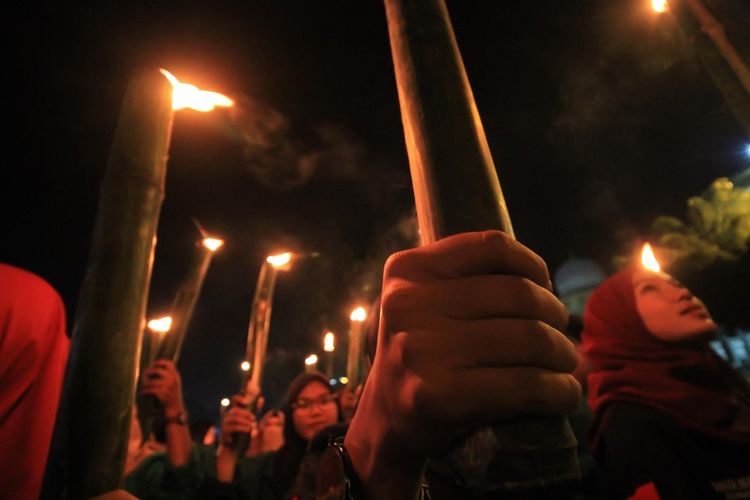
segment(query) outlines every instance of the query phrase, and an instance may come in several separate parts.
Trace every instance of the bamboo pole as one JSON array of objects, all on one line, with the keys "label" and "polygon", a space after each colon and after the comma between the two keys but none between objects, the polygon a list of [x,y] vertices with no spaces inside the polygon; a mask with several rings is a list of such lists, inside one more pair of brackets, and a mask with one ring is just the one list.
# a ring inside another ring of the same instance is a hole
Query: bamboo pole
[{"label": "bamboo pole", "polygon": [[746,135],[750,138],[750,72],[747,61],[744,61],[726,36],[724,27],[718,19],[711,14],[699,0],[669,0],[669,6],[678,24],[695,52],[697,57],[723,97],[730,110],[739,122]]},{"label": "bamboo pole", "polygon": [[156,359],[170,359],[176,364],[179,359],[187,330],[191,321],[214,251],[205,246],[202,242],[198,242],[187,274],[176,294],[169,313],[173,321],[169,332],[165,334],[158,348]]},{"label": "bamboo pole", "polygon": [[91,497],[121,487],[127,449],[128,435],[146,302],[152,267],[155,237],[164,191],[167,159],[173,116],[170,84],[156,69],[140,73],[132,79],[127,90],[102,184],[99,205],[87,271],[82,287],[73,330],[67,389],[68,402],[66,456],[69,498]]},{"label": "bamboo pole", "polygon": [[[388,25],[405,137],[411,172],[422,245],[452,234],[474,230],[500,229],[512,235],[511,223],[490,152],[446,8],[443,0],[385,0]],[[575,438],[565,416],[544,416],[502,421],[476,431],[440,460],[450,467],[473,492],[483,494],[499,490],[515,490],[540,486],[579,477]]]}]

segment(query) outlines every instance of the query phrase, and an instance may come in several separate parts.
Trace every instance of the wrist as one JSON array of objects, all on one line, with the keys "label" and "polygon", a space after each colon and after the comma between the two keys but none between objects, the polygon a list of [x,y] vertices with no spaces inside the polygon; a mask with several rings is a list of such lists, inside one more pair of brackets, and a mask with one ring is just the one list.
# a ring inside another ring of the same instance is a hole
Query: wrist
[{"label": "wrist", "polygon": [[353,468],[361,485],[365,498],[376,499],[383,498],[412,500],[417,497],[422,481],[427,457],[421,457],[405,448],[404,444],[393,436],[392,430],[383,426],[384,420],[372,417],[378,414],[358,410],[345,437],[344,444]]},{"label": "wrist", "polygon": [[184,406],[181,402],[174,402],[176,403],[169,404],[164,406],[164,415],[165,419],[168,419],[177,417],[181,414],[185,414],[187,413]]},{"label": "wrist", "polygon": [[188,423],[188,416],[187,412],[183,410],[179,410],[167,411],[165,409],[164,416],[164,422],[167,426],[171,424],[176,425],[186,426]]}]

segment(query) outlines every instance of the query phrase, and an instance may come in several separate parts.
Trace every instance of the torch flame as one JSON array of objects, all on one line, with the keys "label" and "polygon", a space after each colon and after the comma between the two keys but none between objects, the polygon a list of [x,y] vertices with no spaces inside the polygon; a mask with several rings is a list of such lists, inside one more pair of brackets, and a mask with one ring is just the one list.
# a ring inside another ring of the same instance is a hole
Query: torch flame
[{"label": "torch flame", "polygon": [[230,400],[227,398],[223,398],[221,401],[221,406],[226,408],[227,407],[230,405]]},{"label": "torch flame", "polygon": [[290,252],[280,254],[276,255],[268,256],[266,261],[276,268],[280,268],[286,265],[291,261],[292,255]]},{"label": "torch flame", "polygon": [[652,10],[657,13],[663,13],[667,11],[668,7],[668,5],[667,0],[652,0],[651,2]]},{"label": "torch flame", "polygon": [[367,316],[366,310],[362,307],[357,307],[357,308],[353,310],[349,318],[353,321],[361,322],[365,321],[365,320]]},{"label": "torch flame", "polygon": [[216,92],[202,90],[193,85],[181,82],[173,75],[168,71],[164,69],[159,70],[169,81],[173,85],[172,106],[173,110],[177,110],[185,108],[190,108],[199,111],[205,112],[213,110],[215,106],[226,107],[233,106],[234,102],[226,96]]},{"label": "torch flame", "polygon": [[213,252],[222,246],[223,246],[224,242],[222,239],[213,238],[207,237],[202,240],[202,244],[207,248]]},{"label": "torch flame", "polygon": [[318,356],[316,354],[312,354],[305,358],[305,365],[310,366],[317,364],[318,360]]},{"label": "torch flame", "polygon": [[241,363],[241,369],[244,371],[248,371],[250,370],[251,364],[249,361],[246,360]]},{"label": "torch flame", "polygon": [[147,323],[147,327],[153,332],[164,333],[168,332],[171,327],[172,319],[169,315],[161,318],[151,320]]},{"label": "torch flame", "polygon": [[642,250],[641,259],[642,265],[647,269],[654,272],[659,272],[661,269],[661,267],[657,260],[649,243],[645,243]]},{"label": "torch flame", "polygon": [[329,331],[325,334],[324,339],[324,351],[329,352],[333,352],[335,348],[334,343],[335,338],[334,333]]}]

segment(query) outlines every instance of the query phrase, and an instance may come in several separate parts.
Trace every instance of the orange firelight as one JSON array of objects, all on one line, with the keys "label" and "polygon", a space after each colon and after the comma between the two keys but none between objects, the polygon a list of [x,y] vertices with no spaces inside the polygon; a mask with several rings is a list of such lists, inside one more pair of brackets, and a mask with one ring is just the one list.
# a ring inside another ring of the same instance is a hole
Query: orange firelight
[{"label": "orange firelight", "polygon": [[151,320],[147,323],[147,327],[152,331],[158,333],[165,333],[169,331],[171,327],[173,319],[169,316]]},{"label": "orange firelight", "polygon": [[275,268],[282,268],[289,264],[292,258],[292,254],[289,252],[279,254],[266,257],[268,258],[265,260]]},{"label": "orange firelight", "polygon": [[668,9],[668,5],[667,0],[652,0],[651,2],[652,10],[657,13],[663,13],[667,11]]},{"label": "orange firelight", "polygon": [[661,269],[661,267],[655,256],[655,255],[649,243],[645,243],[642,250],[641,257],[641,262],[644,268],[654,272],[659,272]]},{"label": "orange firelight", "polygon": [[335,349],[335,337],[334,333],[329,331],[329,332],[325,333],[324,340],[324,351],[327,352],[333,352]]},{"label": "orange firelight", "polygon": [[191,84],[181,82],[173,75],[168,71],[162,68],[160,71],[169,81],[173,85],[172,106],[173,110],[179,110],[184,108],[188,108],[203,112],[207,112],[213,110],[216,106],[225,107],[230,107],[234,105],[234,101],[219,93],[215,92],[202,90]]},{"label": "orange firelight", "polygon": [[202,240],[202,244],[211,251],[214,252],[219,248],[224,245],[224,241],[221,239],[207,237]]},{"label": "orange firelight", "polygon": [[367,316],[366,310],[362,307],[357,307],[357,308],[353,310],[350,316],[351,321],[361,322],[365,321],[365,320]]}]

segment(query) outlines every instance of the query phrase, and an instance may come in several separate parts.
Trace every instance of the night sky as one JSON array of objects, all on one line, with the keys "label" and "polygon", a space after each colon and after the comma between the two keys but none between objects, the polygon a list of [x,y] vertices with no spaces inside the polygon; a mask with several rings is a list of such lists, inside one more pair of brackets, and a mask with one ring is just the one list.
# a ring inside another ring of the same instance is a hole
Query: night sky
[{"label": "night sky", "polygon": [[[28,269],[49,280],[64,297],[71,325],[84,272],[102,175],[128,78],[142,65],[164,66],[182,80],[232,96],[240,106],[210,114],[182,111],[176,114],[148,314],[166,313],[198,235],[191,218],[228,241],[210,269],[180,363],[189,407],[195,415],[215,411],[218,400],[236,390],[254,284],[263,256],[282,249],[319,253],[279,277],[271,330],[271,373],[290,373],[307,352],[318,350],[325,327],[344,334],[353,303],[372,300],[378,289],[380,266],[390,252],[409,246],[413,202],[383,7],[380,1],[249,2],[132,2],[119,6],[27,5],[7,14],[6,49],[12,55],[6,73],[6,152],[2,184],[3,233],[0,260]],[[611,258],[641,238],[656,214],[684,215],[685,199],[701,192],[717,176],[732,176],[749,165],[744,149],[747,139],[670,16],[655,16],[646,1],[508,2],[448,1],[456,34],[519,240],[542,255],[553,270],[571,255],[593,259],[609,270]],[[272,391],[285,385],[281,375]]]}]

